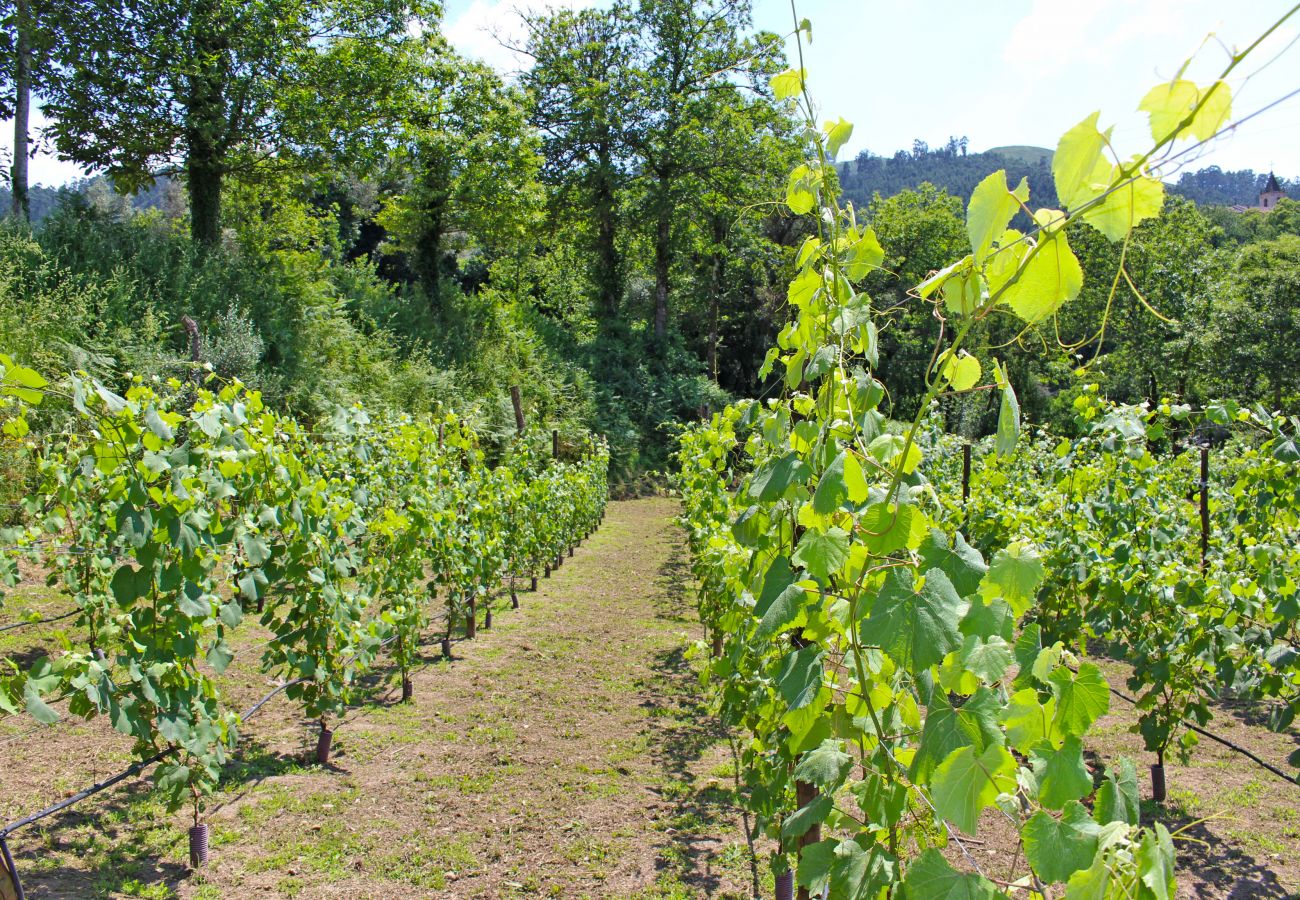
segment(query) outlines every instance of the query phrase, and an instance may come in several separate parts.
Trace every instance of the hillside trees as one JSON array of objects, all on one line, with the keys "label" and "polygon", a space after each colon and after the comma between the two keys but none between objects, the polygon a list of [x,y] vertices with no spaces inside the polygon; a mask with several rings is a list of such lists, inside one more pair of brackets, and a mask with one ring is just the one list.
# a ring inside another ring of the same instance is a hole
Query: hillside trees
[{"label": "hillside trees", "polygon": [[1300,389],[1300,346],[1293,337],[1300,328],[1300,237],[1290,235],[1243,247],[1232,261],[1229,278],[1225,279],[1223,296],[1210,314],[1205,342],[1207,358],[1216,361],[1206,380],[1227,394],[1248,400],[1265,396],[1277,410]]},{"label": "hillside trees", "polygon": [[102,40],[69,48],[64,76],[49,85],[47,109],[54,119],[51,130],[61,156],[105,172],[124,190],[147,185],[161,172],[185,174],[193,240],[202,247],[212,247],[220,237],[222,184],[229,176],[251,181],[268,170],[334,159],[374,155],[397,122],[412,62],[419,58],[408,51],[425,41],[413,23],[432,19],[437,8],[425,0],[281,0],[255,4],[226,0],[100,0],[78,7]]},{"label": "hillside trees", "polygon": [[522,80],[531,97],[531,119],[542,135],[545,181],[553,187],[552,214],[563,219],[573,215],[580,220],[592,258],[591,268],[597,305],[603,316],[611,319],[618,316],[623,293],[623,266],[620,252],[621,196],[631,173],[630,122],[639,106],[635,83],[632,13],[626,3],[616,2],[607,10],[561,11],[528,19],[529,37],[525,51],[534,61]]},{"label": "hillside trees", "polygon": [[452,235],[459,235],[460,246],[470,243],[497,253],[525,243],[539,223],[540,192],[537,180],[540,164],[537,138],[528,126],[523,99],[517,91],[506,87],[491,67],[463,59],[443,45],[432,49],[423,63],[394,164],[404,183],[379,218],[399,248],[404,250],[433,310],[437,310],[442,276],[449,267]]},{"label": "hillside trees", "polygon": [[793,145],[787,114],[772,105],[766,79],[778,66],[781,51],[773,34],[750,35],[749,0],[692,3],[685,0],[646,0],[635,6],[619,2],[604,10],[565,12],[530,19],[526,52],[534,62],[523,78],[533,100],[533,122],[543,134],[544,180],[553,187],[552,210],[577,221],[593,253],[592,280],[601,321],[612,324],[626,314],[627,281],[634,268],[624,256],[634,242],[653,286],[649,320],[657,343],[667,338],[674,278],[691,276],[696,219],[716,214],[717,221],[702,228],[717,237],[744,213],[784,169]]}]

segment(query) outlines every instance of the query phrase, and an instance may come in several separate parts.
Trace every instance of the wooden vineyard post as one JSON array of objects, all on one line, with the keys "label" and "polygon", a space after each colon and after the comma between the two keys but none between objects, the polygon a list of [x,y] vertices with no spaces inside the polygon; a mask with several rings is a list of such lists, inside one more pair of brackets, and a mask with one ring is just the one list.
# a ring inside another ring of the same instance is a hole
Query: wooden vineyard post
[{"label": "wooden vineyard post", "polygon": [[466,629],[466,637],[473,640],[476,636],[477,622],[477,595],[472,595],[470,599],[465,625]]},{"label": "wooden vineyard post", "polygon": [[1209,524],[1208,490],[1209,466],[1209,445],[1202,445],[1200,449],[1200,478],[1199,482],[1200,492],[1199,498],[1201,531],[1201,569],[1202,575],[1206,574],[1208,565]]},{"label": "wooden vineyard post", "polygon": [[970,494],[970,483],[971,467],[972,449],[970,444],[963,444],[962,498],[963,506],[968,502]]},{"label": "wooden vineyard post", "polygon": [[520,391],[519,386],[511,385],[510,392],[515,418],[516,425],[518,433],[522,434],[525,429],[525,422]]},{"label": "wooden vineyard post", "polygon": [[[814,801],[818,795],[817,787],[809,782],[795,781],[797,808],[801,809]],[[798,844],[800,849],[812,844],[818,843],[821,839],[820,824],[812,826],[799,840]],[[810,894],[806,887],[799,886],[797,894],[798,900],[810,900]]]},{"label": "wooden vineyard post", "polygon": [[552,443],[553,459],[558,460],[560,456],[560,446],[558,429],[552,429]]}]

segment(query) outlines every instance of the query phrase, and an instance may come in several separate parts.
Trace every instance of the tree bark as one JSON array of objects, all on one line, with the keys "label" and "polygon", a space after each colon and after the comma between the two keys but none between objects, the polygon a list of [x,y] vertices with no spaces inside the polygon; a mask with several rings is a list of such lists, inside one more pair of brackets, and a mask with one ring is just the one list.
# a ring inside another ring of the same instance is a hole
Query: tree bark
[{"label": "tree bark", "polygon": [[224,89],[229,60],[228,40],[224,32],[217,3],[204,0],[191,17],[190,25],[197,63],[195,70],[188,75],[185,142],[187,154],[186,165],[187,187],[190,204],[191,238],[202,250],[217,246],[221,235],[221,192],[224,173],[223,142],[226,124]]},{"label": "tree bark", "polygon": [[666,337],[668,318],[669,277],[671,256],[671,210],[667,195],[667,186],[661,177],[660,186],[660,198],[657,216],[654,258],[655,281],[654,334],[655,338],[662,341]]},{"label": "tree bark", "polygon": [[602,145],[598,154],[598,167],[594,187],[594,211],[596,219],[596,276],[600,306],[610,319],[617,318],[622,295],[622,287],[619,256],[617,247],[616,194],[611,174],[613,165],[609,148]]},{"label": "tree bark", "polygon": [[21,221],[30,221],[28,181],[29,125],[31,86],[31,59],[32,53],[30,37],[29,0],[16,0],[16,30],[14,78],[15,82],[14,126],[13,158],[11,172],[12,214]]}]

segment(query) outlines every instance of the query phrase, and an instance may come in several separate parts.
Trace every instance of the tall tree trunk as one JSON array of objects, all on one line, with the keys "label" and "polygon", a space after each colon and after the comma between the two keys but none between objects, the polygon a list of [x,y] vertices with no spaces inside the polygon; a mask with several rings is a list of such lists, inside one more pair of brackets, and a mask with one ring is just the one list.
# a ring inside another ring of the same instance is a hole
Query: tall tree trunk
[{"label": "tall tree trunk", "polygon": [[29,9],[28,0],[17,0],[16,13],[15,67],[14,71],[15,87],[13,156],[11,174],[12,211],[14,216],[27,222],[30,217],[28,184],[29,126],[31,88],[31,52]]},{"label": "tall tree trunk", "polygon": [[202,250],[216,246],[220,240],[221,197],[222,173],[219,165],[214,165],[210,157],[197,156],[191,144],[190,157],[187,163],[187,187],[190,209],[191,238]]},{"label": "tall tree trunk", "polygon": [[597,228],[596,241],[596,276],[600,306],[610,319],[617,318],[622,292],[620,265],[617,246],[616,199],[610,171],[611,164],[607,154],[602,153],[595,185],[594,210]]},{"label": "tall tree trunk", "polygon": [[229,63],[228,40],[223,30],[218,3],[213,0],[201,0],[191,17],[190,26],[198,65],[188,76],[185,132],[187,189],[190,203],[191,237],[200,248],[206,249],[217,245],[220,239],[221,197],[224,163],[222,147],[226,125],[224,92],[225,78]]},{"label": "tall tree trunk", "polygon": [[426,204],[421,223],[421,229],[414,246],[412,265],[416,278],[424,289],[431,313],[437,313],[440,303],[443,249],[442,244],[445,202],[440,198]]},{"label": "tall tree trunk", "polygon": [[411,264],[412,273],[424,290],[430,311],[436,315],[440,308],[440,293],[444,270],[455,271],[443,260],[446,254],[444,243],[448,228],[448,208],[451,197],[449,191],[452,180],[452,161],[444,150],[435,143],[421,144],[416,163],[417,167],[414,195],[418,203],[419,216],[416,223],[417,231],[412,235]]},{"label": "tall tree trunk", "polygon": [[666,185],[661,176],[660,185],[660,199],[658,204],[654,255],[655,282],[654,309],[654,337],[661,341],[666,337],[668,318],[669,277],[671,252],[671,209],[668,201]]}]

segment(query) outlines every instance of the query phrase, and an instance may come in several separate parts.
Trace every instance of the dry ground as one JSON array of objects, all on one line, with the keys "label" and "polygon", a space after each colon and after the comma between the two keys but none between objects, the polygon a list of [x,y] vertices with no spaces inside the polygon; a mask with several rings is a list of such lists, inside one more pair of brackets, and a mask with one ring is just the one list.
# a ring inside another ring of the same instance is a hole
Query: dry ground
[{"label": "dry ground", "polygon": [[[453,662],[440,660],[435,640],[415,680],[415,703],[398,704],[393,672],[380,673],[368,684],[364,701],[336,732],[334,766],[307,765],[315,735],[286,698],[278,697],[246,727],[238,758],[212,811],[213,865],[198,877],[185,870],[184,816],[168,814],[150,798],[147,781],[130,782],[16,835],[13,846],[29,897],[497,897],[530,896],[664,898],[752,896],[753,872],[732,788],[732,757],[726,736],[708,715],[684,649],[701,633],[690,607],[689,577],[672,501],[655,499],[612,503],[604,526],[535,593],[521,592],[522,609],[497,606],[494,627],[456,646]],[[1200,898],[1289,897],[1300,889],[1300,791],[1217,745],[1205,743],[1185,766],[1167,763],[1170,799],[1162,808],[1146,802],[1145,815],[1178,826],[1209,816],[1180,843],[1180,896]],[[69,721],[41,730],[24,719],[0,721],[0,822],[32,811],[125,766],[130,745],[103,724]],[[1117,698],[1088,744],[1098,766],[1125,754],[1137,761],[1144,791],[1149,760],[1129,728],[1136,715]],[[1219,707],[1211,727],[1282,766],[1298,739],[1267,732],[1246,707]],[[273,684],[257,669],[258,645],[267,638],[249,619],[241,629],[239,656],[223,681],[223,693],[243,709]],[[1013,863],[1014,846],[991,820],[968,849],[987,873],[1000,878]],[[23,659],[53,645],[51,632],[29,629],[0,635],[0,654]],[[6,606],[61,611],[68,601],[35,588],[8,600]],[[1124,664],[1100,659],[1115,686],[1123,689]],[[764,873],[759,892],[771,897],[771,878]]]}]

